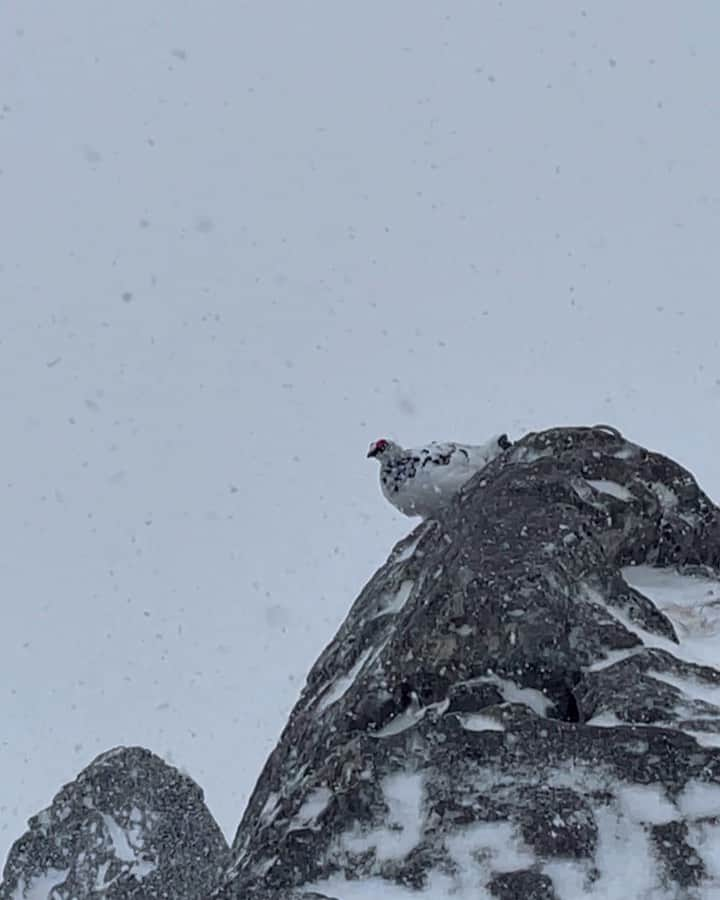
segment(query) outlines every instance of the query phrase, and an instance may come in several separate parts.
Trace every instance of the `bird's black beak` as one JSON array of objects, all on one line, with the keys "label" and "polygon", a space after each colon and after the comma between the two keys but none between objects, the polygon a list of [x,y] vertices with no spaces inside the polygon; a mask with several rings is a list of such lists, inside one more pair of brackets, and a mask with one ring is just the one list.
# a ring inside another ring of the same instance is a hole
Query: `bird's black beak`
[{"label": "bird's black beak", "polygon": [[377,454],[377,450],[375,448],[371,447],[368,451],[366,458],[370,458],[375,456]]}]

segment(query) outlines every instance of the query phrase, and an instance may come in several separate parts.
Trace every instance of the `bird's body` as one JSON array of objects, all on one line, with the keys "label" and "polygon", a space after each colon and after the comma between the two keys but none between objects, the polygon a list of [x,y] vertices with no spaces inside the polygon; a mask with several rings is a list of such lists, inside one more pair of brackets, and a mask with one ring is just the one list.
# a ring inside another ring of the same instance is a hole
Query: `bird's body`
[{"label": "bird's body", "polygon": [[371,444],[368,455],[378,458],[381,464],[380,481],[382,492],[389,502],[406,515],[427,518],[436,515],[474,474],[482,469],[493,459],[511,445],[506,435],[500,435],[481,445],[468,445],[451,442],[443,443],[433,442],[421,448],[405,449],[390,441],[382,439]]}]

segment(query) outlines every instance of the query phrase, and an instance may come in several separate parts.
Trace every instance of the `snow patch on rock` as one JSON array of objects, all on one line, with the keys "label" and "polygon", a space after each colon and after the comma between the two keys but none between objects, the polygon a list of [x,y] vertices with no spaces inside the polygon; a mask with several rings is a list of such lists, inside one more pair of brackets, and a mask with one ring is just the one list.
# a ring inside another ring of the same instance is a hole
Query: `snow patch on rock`
[{"label": "snow patch on rock", "polygon": [[613,481],[602,479],[591,480],[587,478],[587,483],[598,492],[605,493],[625,502],[633,500],[633,495],[630,490],[623,485]]}]

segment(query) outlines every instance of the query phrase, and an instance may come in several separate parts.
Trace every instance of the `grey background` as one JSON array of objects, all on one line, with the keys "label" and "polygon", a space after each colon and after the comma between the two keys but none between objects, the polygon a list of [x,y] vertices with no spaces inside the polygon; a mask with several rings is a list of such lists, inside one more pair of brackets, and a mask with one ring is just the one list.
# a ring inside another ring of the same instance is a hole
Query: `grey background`
[{"label": "grey background", "polygon": [[188,2],[157,0],[111,4],[18,0],[4,5],[0,44],[0,362],[2,402],[0,705],[0,858],[34,812],[98,753],[115,744],[143,744],[181,766],[204,786],[210,808],[229,836],[311,664],[366,579],[412,524],[383,502],[365,447],[383,434],[409,445],[439,438],[481,442],[493,432],[602,421],[685,462],[714,496],[720,495],[718,312],[720,8],[715,2],[478,3]]}]

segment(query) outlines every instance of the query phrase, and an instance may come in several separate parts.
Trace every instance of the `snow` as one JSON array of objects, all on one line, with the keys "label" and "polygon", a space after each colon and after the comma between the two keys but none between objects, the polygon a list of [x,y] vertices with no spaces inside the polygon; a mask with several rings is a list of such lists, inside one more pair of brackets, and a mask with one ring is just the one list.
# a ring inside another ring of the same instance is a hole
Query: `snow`
[{"label": "snow", "polygon": [[395,563],[401,563],[411,559],[415,552],[420,541],[424,535],[424,528],[415,540],[410,542],[403,550],[399,552],[392,558]]},{"label": "snow", "polygon": [[450,856],[462,873],[460,881],[461,888],[470,889],[474,880],[479,874],[474,872],[480,862],[491,865],[496,872],[508,872],[532,866],[535,860],[532,850],[525,846],[513,826],[506,822],[498,823],[480,823],[460,829],[449,837],[446,842]]},{"label": "snow", "polygon": [[[680,659],[696,664],[712,666],[717,663],[717,641],[715,633],[712,629],[707,633],[697,630],[690,636],[683,636],[682,631],[678,636],[681,640],[677,643],[644,630],[634,622],[620,609],[608,606],[599,592],[590,585],[585,585],[585,592],[588,600],[600,606],[628,630],[638,636],[646,647],[663,649]],[[674,605],[668,598],[668,593],[656,594],[658,606],[677,627],[680,620],[674,613]],[[631,656],[642,648],[632,648],[627,651],[621,651],[610,657],[615,661],[625,657]],[[664,584],[677,584],[678,580],[689,576],[677,576],[674,572],[667,571]],[[608,659],[604,659],[598,664],[594,664],[589,669],[594,670],[606,667],[609,663]],[[631,581],[625,569],[624,574],[627,581],[639,588],[640,581]],[[702,617],[701,611],[691,611],[694,621]],[[643,591],[652,600],[651,592]],[[667,677],[663,672],[663,678]]]},{"label": "snow", "polygon": [[266,825],[270,824],[280,811],[280,803],[281,799],[278,793],[270,790],[259,816],[261,822]]},{"label": "snow", "polygon": [[497,686],[503,698],[507,702],[526,705],[538,715],[545,717],[549,708],[555,705],[541,692],[532,688],[522,687],[510,680],[494,675],[479,677],[476,681],[480,683],[489,683]]},{"label": "snow", "polygon": [[[459,829],[447,837],[446,846],[450,857],[457,868],[459,874],[452,878],[434,874],[426,889],[411,896],[438,898],[490,897],[483,888],[490,864],[496,872],[509,872],[534,864],[534,856],[508,822],[478,824]],[[343,850],[360,853],[373,849],[378,863],[405,856],[420,842],[422,834],[422,776],[418,774],[399,774],[384,779],[382,784],[384,797],[389,809],[388,829],[377,829],[363,834],[357,831],[341,836],[340,845]],[[342,878],[331,878],[303,887],[307,891],[318,891],[347,900],[354,897],[400,898],[410,896],[405,890],[385,881],[371,879],[363,880],[362,889],[358,891]]]},{"label": "snow", "polygon": [[[371,878],[355,881],[336,876],[332,878],[323,880],[309,886],[308,891],[316,891],[326,896],[338,898],[338,900],[396,900],[421,900],[421,898],[432,898],[432,900],[464,900],[464,894],[458,893],[451,879],[443,877],[434,878],[425,890],[419,891],[401,886],[380,878]],[[471,894],[473,900],[491,900],[490,894],[485,892]]]},{"label": "snow", "polygon": [[43,875],[28,882],[20,881],[17,888],[8,900],[48,900],[50,893],[55,886],[62,884],[69,874],[69,869],[61,870],[49,868]]},{"label": "snow", "polygon": [[112,842],[115,854],[118,859],[126,861],[134,861],[136,854],[135,849],[130,845],[127,834],[118,824],[112,816],[105,814],[101,814],[105,827]]},{"label": "snow", "polygon": [[[626,582],[652,600],[671,620],[680,641],[679,646],[667,640],[643,632],[631,623],[623,621],[626,626],[640,635],[646,645],[660,647],[685,660],[712,667],[718,664],[718,641],[720,637],[720,582],[702,574],[682,574],[673,569],[642,565],[623,568],[622,574]],[[712,688],[702,688],[695,682],[694,686],[687,685],[691,691],[706,691],[704,699],[715,695]],[[622,615],[612,609],[611,614],[622,620]],[[667,680],[668,676],[663,673],[662,678]]]},{"label": "snow", "polygon": [[411,593],[415,583],[411,580],[404,580],[396,592],[387,602],[382,604],[373,618],[385,615],[396,614],[402,611]]},{"label": "snow", "polygon": [[600,479],[598,480],[592,480],[588,479],[587,483],[597,491],[608,494],[616,498],[626,502],[632,500],[633,496],[632,492],[622,485],[613,481]]},{"label": "snow", "polygon": [[638,646],[633,648],[627,649],[604,651],[605,655],[599,660],[586,667],[586,671],[592,672],[596,671],[600,671],[623,660],[631,657],[642,650],[642,647]]},{"label": "snow", "polygon": [[279,27],[276,6],[218,0],[212,9],[164,0],[105,5],[25,2],[6,5],[1,32],[0,298],[3,437],[0,704],[6,736],[0,743],[0,861],[32,815],[99,753],[118,744],[146,746],[193,775],[229,839],[311,666],[368,578],[410,526],[383,501],[364,451],[372,437],[394,432],[411,446],[443,433],[478,442],[496,430],[518,435],[552,425],[605,421],[686,464],[713,498],[720,497],[718,347],[716,174],[720,121],[712,115],[718,77],[717,6],[608,1],[585,10],[571,4],[442,5],[406,0],[383,7],[383,28],[362,4],[285,4]]},{"label": "snow", "polygon": [[386,725],[379,729],[374,733],[374,737],[379,738],[384,738],[396,735],[412,727],[424,717],[428,712],[435,711],[439,716],[446,711],[449,706],[449,700],[445,699],[436,703],[421,707],[417,701],[411,704],[408,709],[399,714],[389,721]]},{"label": "snow", "polygon": [[649,486],[658,498],[664,511],[671,512],[678,506],[679,501],[677,496],[673,490],[661,482],[650,482]]},{"label": "snow", "polygon": [[720,828],[716,822],[706,821],[690,825],[687,842],[696,852],[707,872],[715,881],[714,887],[708,887],[703,894],[703,900],[717,900],[720,896]]},{"label": "snow", "polygon": [[385,777],[381,783],[382,793],[388,808],[387,823],[393,829],[400,828],[399,832],[393,830],[393,838],[378,849],[378,859],[382,860],[407,855],[421,840],[423,817],[423,785],[424,779],[422,773],[399,773]]},{"label": "snow", "polygon": [[421,773],[400,773],[384,777],[381,783],[383,797],[387,806],[386,827],[363,832],[358,828],[339,837],[338,844],[344,849],[357,854],[373,849],[378,862],[404,857],[420,842],[422,834],[423,816],[422,804],[423,796],[423,777]]},{"label": "snow", "polygon": [[110,868],[110,861],[99,864],[97,871],[94,886],[94,891],[101,891],[105,889],[117,879],[115,878],[108,879],[107,875]]},{"label": "snow", "polygon": [[620,804],[623,812],[631,822],[651,824],[664,824],[679,818],[679,810],[667,796],[664,788],[659,785],[631,785],[620,788],[619,793]]},{"label": "snow", "polygon": [[687,729],[683,729],[686,734],[694,738],[701,747],[716,748],[720,747],[720,733],[710,731],[710,732],[699,731],[685,728]]},{"label": "snow", "polygon": [[502,723],[491,716],[477,713],[460,715],[462,727],[470,731],[505,731],[504,727]]},{"label": "snow", "polygon": [[720,786],[695,780],[689,782],[677,798],[677,804],[682,813],[689,818],[720,817]]},{"label": "snow", "polygon": [[615,727],[621,725],[627,724],[618,718],[616,714],[608,711],[604,711],[587,720],[586,724],[596,727]]},{"label": "snow", "polygon": [[314,824],[316,819],[327,807],[333,796],[332,791],[326,787],[319,787],[310,792],[293,819],[294,827],[300,828],[307,827]]},{"label": "snow", "polygon": [[670,900],[670,896],[662,888],[659,882],[660,870],[647,832],[629,819],[619,815],[613,809],[600,807],[594,813],[598,829],[598,847],[596,857],[599,878],[592,883],[588,883],[590,873],[586,868],[563,862],[546,864],[542,869],[553,878],[559,900],[578,900],[584,898],[599,900],[646,897],[655,900]]},{"label": "snow", "polygon": [[[718,705],[718,715],[720,715],[720,683],[710,686],[697,678],[689,678],[679,677],[665,672],[648,669],[646,675],[676,688],[691,699]],[[706,718],[706,716],[696,716],[696,718]]]},{"label": "snow", "polygon": [[340,677],[330,684],[320,699],[317,705],[317,711],[322,712],[330,706],[341,699],[354,683],[358,675],[365,665],[373,656],[377,655],[378,651],[376,647],[372,646],[364,651],[346,675]]},{"label": "snow", "polygon": [[[126,868],[140,881],[157,868],[157,862],[139,854],[143,847],[143,832],[137,816],[131,816],[131,826],[127,829],[121,827],[114,817],[105,813],[101,813],[102,820],[113,847],[114,853],[118,860],[127,864]],[[96,877],[96,890],[106,889],[115,879],[106,880],[106,875],[110,866],[109,862],[100,865]],[[139,814],[139,810],[135,807],[131,812]]]}]

